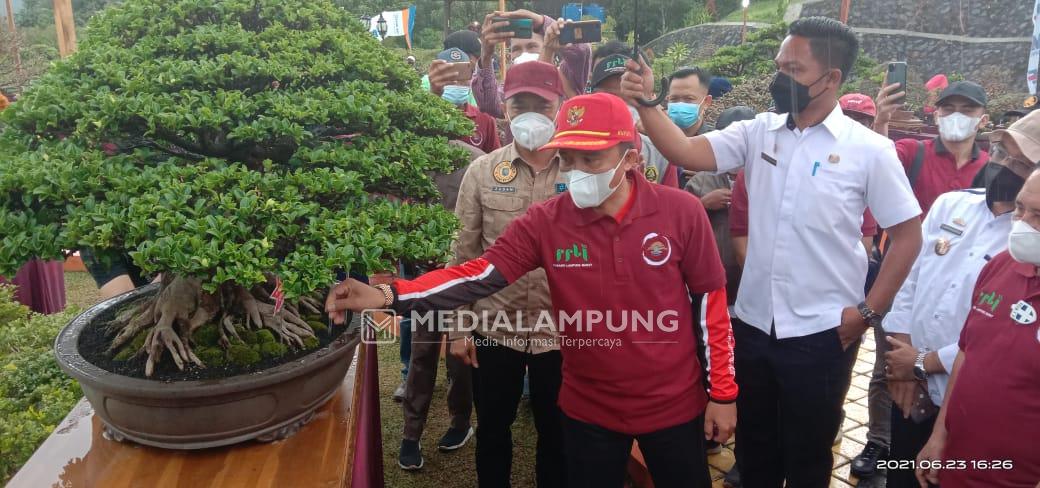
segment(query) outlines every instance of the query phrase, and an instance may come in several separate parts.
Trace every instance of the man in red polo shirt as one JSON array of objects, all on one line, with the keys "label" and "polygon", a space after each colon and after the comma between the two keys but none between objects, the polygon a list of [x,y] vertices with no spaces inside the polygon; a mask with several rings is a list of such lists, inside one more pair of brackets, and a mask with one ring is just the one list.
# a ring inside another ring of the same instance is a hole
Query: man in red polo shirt
[{"label": "man in red polo shirt", "polygon": [[[733,376],[732,338],[725,296],[725,277],[709,222],[698,198],[678,189],[650,184],[636,168],[639,156],[633,149],[634,125],[624,101],[610,94],[594,94],[571,98],[560,109],[555,137],[542,149],[558,149],[569,172],[569,192],[528,208],[480,258],[407,281],[373,287],[348,279],[330,293],[326,306],[334,321],[341,324],[346,310],[389,308],[400,314],[453,309],[496,292],[537,268],[546,270],[554,312],[551,322],[534,326],[557,328],[563,360],[559,404],[564,416],[567,472],[570,487],[622,487],[633,438],[638,441],[656,487],[710,487],[703,440],[727,441],[735,427],[737,389]],[[711,391],[705,393],[697,355],[690,294],[708,293],[707,314]],[[464,352],[475,367],[479,367],[471,342]]]},{"label": "man in red polo shirt", "polygon": [[451,47],[438,54],[437,59],[431,62],[429,76],[430,91],[457,106],[475,125],[475,130],[472,135],[462,138],[461,141],[478,148],[487,153],[497,150],[500,146],[496,123],[493,117],[482,112],[471,103],[472,95],[469,79],[459,79],[458,63],[469,63],[475,65],[470,56],[457,47]]},{"label": "man in red polo shirt", "polygon": [[[915,160],[920,159],[921,164],[916,177],[911,178],[912,187],[923,212],[922,217],[926,216],[931,204],[943,193],[972,187],[972,181],[988,160],[988,154],[975,143],[976,135],[990,120],[986,112],[988,100],[986,92],[979,84],[968,81],[960,81],[951,84],[942,91],[936,104],[935,119],[940,135],[930,140],[922,141],[910,138],[895,141],[897,153],[908,175],[912,175]],[[883,135],[888,136],[888,125],[895,110],[902,106],[902,101],[898,101],[884,89],[878,99],[874,130]],[[895,90],[896,84],[885,88]]]},{"label": "man in red polo shirt", "polygon": [[[1040,451],[1035,444],[1040,437],[1040,349],[1040,331],[1036,308],[1040,306],[1040,213],[1040,172],[1033,172],[1018,195],[1007,250],[994,257],[982,270],[975,285],[971,309],[962,329],[945,401],[936,420],[932,435],[917,457],[917,477],[920,482],[940,483],[943,488],[976,487],[1035,487],[1040,479]],[[1034,134],[1020,145],[1021,153],[1030,159],[1040,158],[1040,134]]]}]

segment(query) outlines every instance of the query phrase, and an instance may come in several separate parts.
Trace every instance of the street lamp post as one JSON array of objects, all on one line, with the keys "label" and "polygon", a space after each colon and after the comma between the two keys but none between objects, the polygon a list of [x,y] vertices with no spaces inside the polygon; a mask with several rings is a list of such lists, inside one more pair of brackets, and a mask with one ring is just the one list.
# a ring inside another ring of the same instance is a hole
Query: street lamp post
[{"label": "street lamp post", "polygon": [[741,44],[745,43],[746,37],[747,23],[747,19],[749,4],[749,0],[742,0],[741,4],[743,11],[743,20],[741,34]]},{"label": "street lamp post", "polygon": [[377,31],[379,34],[381,40],[385,37],[388,31],[388,26],[386,21],[381,12],[376,23]]}]

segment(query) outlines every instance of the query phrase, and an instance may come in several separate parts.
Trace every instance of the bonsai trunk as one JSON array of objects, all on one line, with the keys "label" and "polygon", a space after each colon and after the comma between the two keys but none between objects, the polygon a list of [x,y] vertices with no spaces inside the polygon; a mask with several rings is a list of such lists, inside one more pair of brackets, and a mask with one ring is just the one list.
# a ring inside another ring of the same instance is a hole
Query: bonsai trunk
[{"label": "bonsai trunk", "polygon": [[[214,293],[205,292],[198,279],[173,275],[164,275],[159,293],[124,311],[109,324],[110,333],[115,334],[108,352],[114,352],[139,334],[148,331],[143,344],[135,355],[148,354],[144,374],[150,377],[164,353],[168,352],[179,369],[183,370],[186,363],[193,363],[200,367],[206,366],[193,352],[192,335],[198,328],[219,318],[220,345],[227,349],[231,342],[229,336],[239,340],[236,326],[251,329],[269,328],[285,345],[303,347],[305,337],[315,337],[313,330],[303,319],[297,306],[288,303],[276,313],[272,295],[273,281],[248,289],[235,285],[224,285]],[[321,306],[320,299],[301,297],[298,306],[311,313],[320,314]]]}]

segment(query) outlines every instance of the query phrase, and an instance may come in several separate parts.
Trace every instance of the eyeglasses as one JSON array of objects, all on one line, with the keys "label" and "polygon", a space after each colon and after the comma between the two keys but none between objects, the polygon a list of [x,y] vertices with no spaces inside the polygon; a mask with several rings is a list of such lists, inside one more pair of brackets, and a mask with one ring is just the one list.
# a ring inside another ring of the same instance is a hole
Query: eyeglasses
[{"label": "eyeglasses", "polygon": [[1030,174],[1037,166],[1036,164],[1010,156],[1001,142],[993,142],[990,147],[989,154],[989,161],[1001,165],[1006,166],[1014,172],[1020,174]]}]

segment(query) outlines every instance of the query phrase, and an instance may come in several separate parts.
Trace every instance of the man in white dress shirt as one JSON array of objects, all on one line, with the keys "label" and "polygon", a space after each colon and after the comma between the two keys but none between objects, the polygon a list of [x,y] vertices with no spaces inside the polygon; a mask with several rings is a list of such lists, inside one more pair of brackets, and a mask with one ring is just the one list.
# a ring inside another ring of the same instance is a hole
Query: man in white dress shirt
[{"label": "man in white dress shirt", "polygon": [[[890,460],[895,461],[914,460],[931,435],[939,407],[943,403],[964,323],[974,302],[973,291],[979,274],[987,262],[1007,248],[1016,196],[1040,158],[1040,112],[1035,112],[1018,121],[1006,130],[997,132],[990,147],[991,157],[985,171],[986,188],[945,193],[936,200],[923,224],[924,242],[919,256],[883,324],[891,349],[887,354],[888,386],[893,398]],[[888,470],[887,487],[892,488],[919,486],[912,470]]]},{"label": "man in white dress shirt", "polygon": [[[920,211],[892,142],[845,116],[838,105],[839,88],[853,67],[859,42],[846,25],[832,19],[812,17],[793,22],[775,60],[778,72],[770,88],[778,113],[759,114],[755,119],[732,124],[726,129],[687,139],[658,107],[638,109],[646,132],[668,160],[693,171],[730,172],[744,165],[749,197],[749,243],[734,319],[736,377],[741,391],[738,397],[737,456],[745,486],[755,487],[819,487],[829,485],[833,460],[831,445],[840,427],[842,403],[861,336],[872,325],[879,325],[921,247]],[[888,230],[893,243],[869,297],[863,298],[868,256],[860,243],[863,212],[869,206],[880,225]],[[631,62],[621,85],[627,98],[649,97],[653,89],[653,74],[648,67]]]}]

